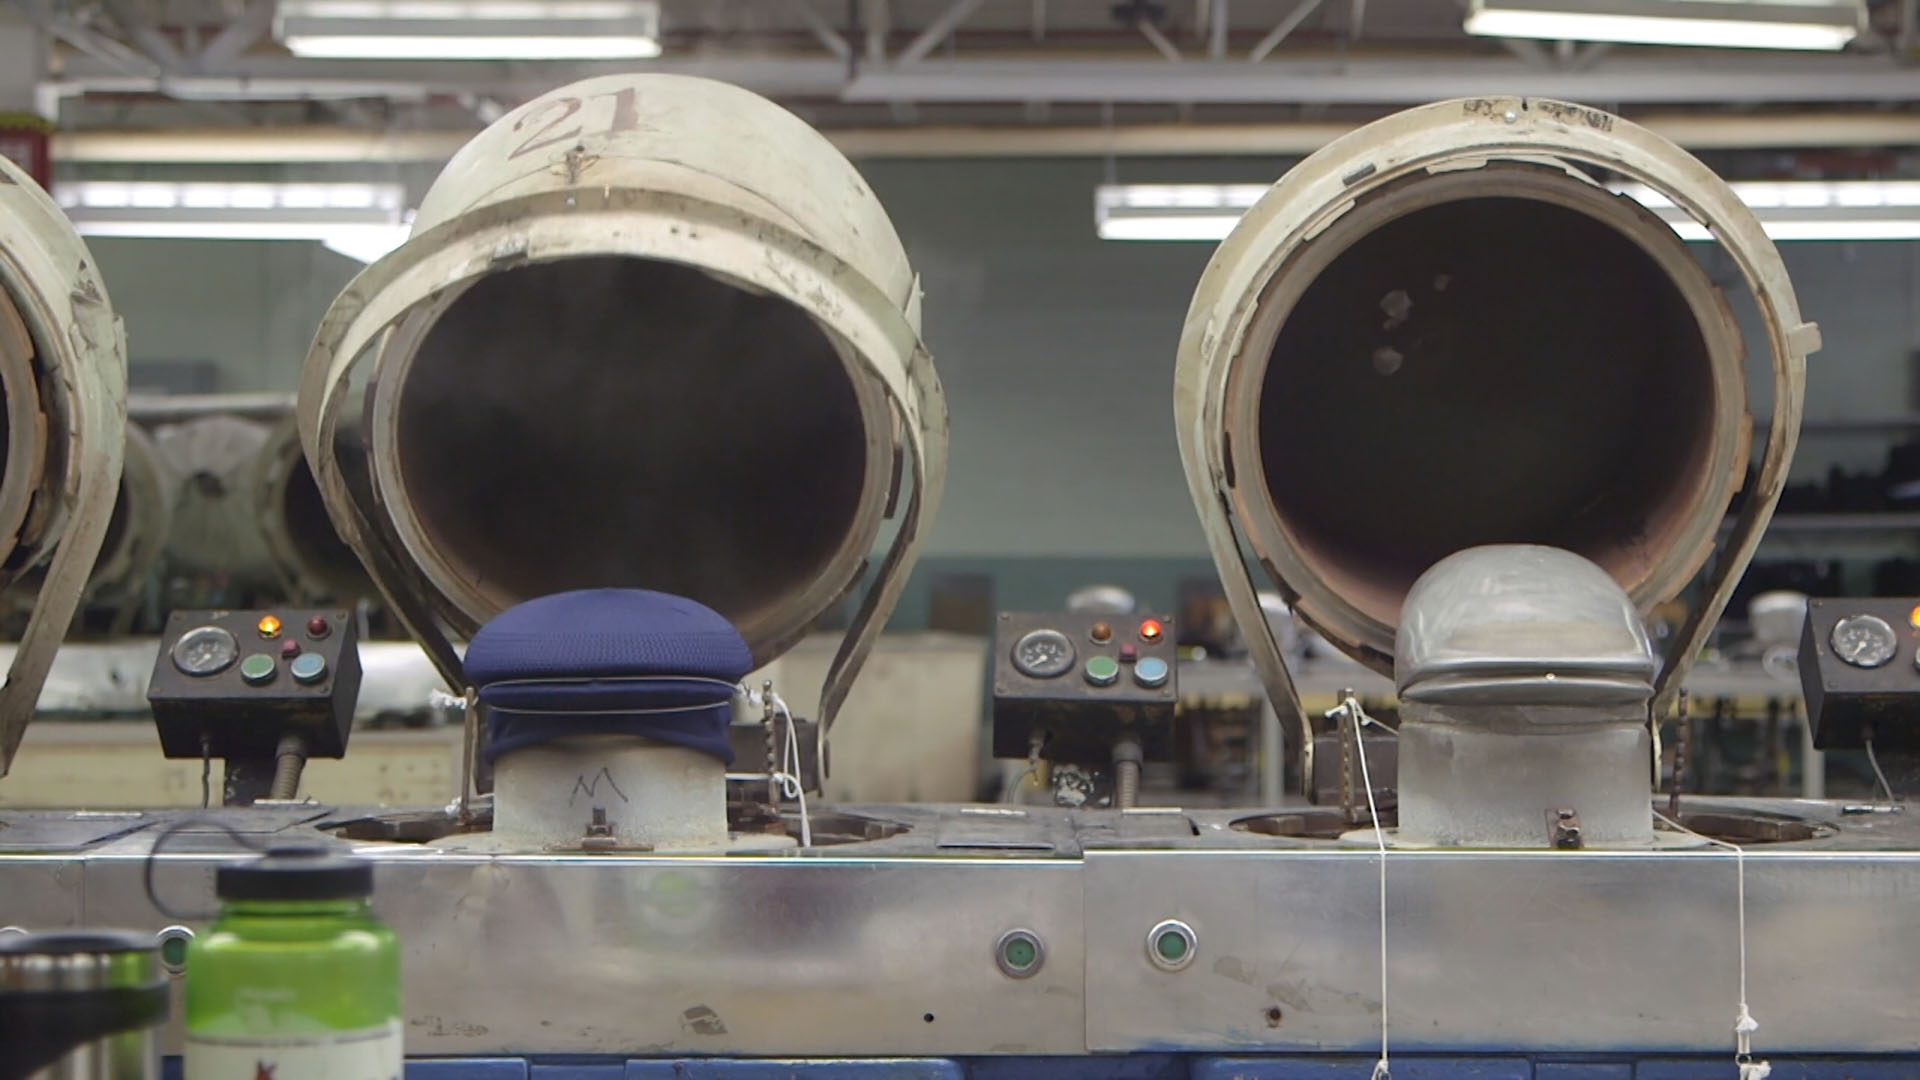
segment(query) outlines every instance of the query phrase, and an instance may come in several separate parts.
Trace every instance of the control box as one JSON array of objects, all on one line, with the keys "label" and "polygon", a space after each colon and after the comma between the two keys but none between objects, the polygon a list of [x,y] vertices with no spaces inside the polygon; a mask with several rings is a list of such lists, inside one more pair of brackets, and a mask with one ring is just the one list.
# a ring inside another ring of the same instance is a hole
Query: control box
[{"label": "control box", "polygon": [[166,758],[272,758],[280,738],[287,733],[304,736],[310,757],[343,757],[361,681],[356,624],[348,610],[175,611],[169,617],[147,693]]},{"label": "control box", "polygon": [[1811,599],[1799,654],[1799,672],[1815,747],[1822,749],[1861,749],[1870,733],[1876,750],[1920,751],[1920,598],[1877,598],[1869,599]]},{"label": "control box", "polygon": [[1027,758],[1037,736],[1042,757],[1054,762],[1093,765],[1111,764],[1116,743],[1130,737],[1138,742],[1146,760],[1171,760],[1177,687],[1176,645],[1172,619],[1159,616],[1082,613],[1002,613],[997,617],[993,671],[993,754],[1001,758]]}]

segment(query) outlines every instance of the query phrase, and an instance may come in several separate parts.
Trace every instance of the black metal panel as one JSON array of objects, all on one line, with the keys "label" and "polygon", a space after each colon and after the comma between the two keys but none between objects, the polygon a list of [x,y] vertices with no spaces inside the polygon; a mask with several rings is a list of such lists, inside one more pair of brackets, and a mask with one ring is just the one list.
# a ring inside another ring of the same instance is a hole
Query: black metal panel
[{"label": "black metal panel", "polygon": [[[250,611],[230,610],[175,611],[169,618],[147,695],[167,758],[200,758],[204,752],[219,758],[272,760],[282,734],[295,733],[306,737],[309,757],[343,757],[362,675],[357,648],[357,627],[349,611],[335,609],[274,609]],[[222,627],[238,642],[238,659],[215,673],[195,676],[181,669],[174,660],[174,648],[183,635],[206,626]],[[301,654],[317,654],[325,660],[325,673],[311,685],[297,681],[291,671],[293,659],[282,652],[288,640],[297,642]],[[263,653],[273,660],[272,678],[260,685],[249,684],[241,673],[246,658]],[[278,637],[264,637],[258,628],[262,616],[278,617],[282,625]],[[308,621],[323,618],[329,627],[323,636],[308,634]]]},{"label": "black metal panel", "polygon": [[[1920,630],[1913,626],[1920,598],[1822,599],[1811,600],[1802,636],[1799,665],[1808,718],[1813,729],[1815,746],[1821,749],[1861,749],[1870,732],[1876,750],[1920,751],[1920,668]],[[1837,654],[1831,641],[1835,626],[1858,615],[1880,618],[1894,633],[1894,655],[1875,666],[1859,666]]]},{"label": "black metal panel", "polygon": [[[1115,743],[1128,736],[1138,740],[1146,760],[1160,761],[1173,759],[1172,730],[1177,691],[1176,635],[1171,617],[1082,613],[1003,613],[997,618],[994,660],[994,756],[1004,758],[1027,758],[1036,733],[1044,737],[1042,756],[1054,762],[1095,765],[1112,763]],[[1056,630],[1072,644],[1073,660],[1062,673],[1045,678],[1025,674],[1014,661],[1014,649],[1030,632]],[[1087,664],[1099,657],[1118,663],[1118,677],[1109,685],[1096,685],[1087,678]],[[1139,663],[1152,658],[1167,665],[1166,682],[1156,687],[1143,686],[1136,677]],[[1161,631],[1151,639],[1141,636],[1141,626],[1151,620]],[[1096,639],[1095,624],[1105,624],[1109,631],[1105,642]]]}]

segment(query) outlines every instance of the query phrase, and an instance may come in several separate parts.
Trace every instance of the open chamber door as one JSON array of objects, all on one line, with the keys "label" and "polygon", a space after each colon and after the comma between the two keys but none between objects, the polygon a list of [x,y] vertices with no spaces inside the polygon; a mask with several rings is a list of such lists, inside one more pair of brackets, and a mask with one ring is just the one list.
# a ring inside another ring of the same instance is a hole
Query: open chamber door
[{"label": "open chamber door", "polygon": [[53,201],[12,163],[0,156],[0,400],[0,585],[38,589],[33,608],[0,696],[0,776],[5,775],[32,716],[55,653],[78,609],[109,527],[119,486],[126,438],[124,334],[91,255]]},{"label": "open chamber door", "polygon": [[[945,401],[919,333],[918,283],[890,221],[858,173],[824,137],[783,109],[739,87],[683,76],[635,75],[598,78],[553,91],[505,115],[455,155],[423,201],[408,242],[358,275],[331,307],[307,360],[298,408],[303,447],[331,517],[452,688],[462,688],[459,662],[448,642],[526,598],[593,586],[641,587],[691,597],[729,618],[762,665],[780,654],[832,607],[866,587],[821,695],[824,730],[897,600],[940,496],[946,456]],[[338,454],[344,424],[366,448],[364,465]],[[869,565],[888,519],[894,522],[884,559]]]},{"label": "open chamber door", "polygon": [[1742,338],[1726,300],[1670,226],[1599,182],[1605,173],[1652,187],[1707,226],[1738,268],[1759,312],[1772,356],[1772,421],[1754,484],[1684,624],[1668,643],[1653,708],[1661,712],[1727,601],[1774,510],[1798,435],[1806,355],[1818,347],[1817,328],[1803,322],[1778,252],[1726,183],[1677,146],[1621,118],[1579,106],[1535,99],[1490,98],[1437,103],[1395,114],[1338,139],[1293,168],[1250,210],[1213,256],[1191,303],[1180,346],[1174,407],[1186,473],[1231,605],[1284,726],[1290,772],[1310,775],[1311,727],[1255,595],[1256,571],[1333,644],[1365,665],[1390,674],[1401,603],[1419,575],[1449,554],[1478,545],[1529,543],[1565,548],[1599,564],[1623,587],[1642,615],[1682,593],[1706,565],[1748,466],[1752,427]]}]

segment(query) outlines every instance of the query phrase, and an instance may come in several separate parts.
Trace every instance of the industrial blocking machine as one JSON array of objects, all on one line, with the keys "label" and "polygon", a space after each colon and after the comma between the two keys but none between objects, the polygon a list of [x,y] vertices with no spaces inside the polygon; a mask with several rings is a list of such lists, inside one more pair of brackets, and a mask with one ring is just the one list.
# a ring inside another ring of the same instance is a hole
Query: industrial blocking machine
[{"label": "industrial blocking machine", "polygon": [[[1494,97],[1426,105],[1358,129],[1287,172],[1218,249],[1195,293],[1173,375],[1185,471],[1229,600],[1283,727],[1292,794],[1279,805],[1209,810],[1135,806],[1140,765],[1165,753],[1177,668],[1165,615],[1010,613],[998,620],[993,668],[995,754],[1026,761],[1053,805],[820,805],[836,712],[898,595],[939,497],[946,456],[944,402],[919,330],[920,291],[891,225],[860,177],[815,131],[747,91],[693,79],[634,75],[569,86],[508,113],[454,158],[421,209],[412,240],[352,282],[319,330],[301,390],[303,448],[333,520],[447,682],[469,731],[464,791],[452,807],[371,810],[260,796],[210,814],[242,837],[318,841],[374,860],[377,910],[403,944],[408,1073],[424,1077],[1494,1077],[1518,1080],[1909,1076],[1920,1070],[1912,897],[1920,888],[1920,827],[1887,806],[1656,793],[1657,729],[1767,525],[1793,453],[1813,326],[1802,320],[1778,254],[1724,182],[1675,146],[1607,112],[1550,101]],[[205,825],[154,844],[175,813],[0,813],[0,913],[21,928],[168,928],[154,900],[205,906],[211,869],[242,846]],[[321,611],[180,618],[163,650],[166,728],[196,754],[195,717],[266,771],[286,739],[351,754],[336,697],[352,693],[339,637],[301,638]],[[1822,740],[1905,750],[1904,704],[1920,686],[1912,605],[1837,602],[1812,609],[1802,663]],[[1330,716],[1308,716],[1259,603],[1272,588],[1333,645],[1396,682],[1402,710],[1390,734],[1350,694]],[[1712,230],[1758,315],[1772,386],[1749,387],[1729,303],[1668,226],[1607,185],[1645,183]],[[853,614],[814,718],[746,679],[845,597]],[[1336,807],[1309,801],[1315,740],[1351,755],[1358,778]],[[1686,596],[1690,615],[1664,642],[1648,636],[1647,613]],[[1375,784],[1368,748],[1391,738],[1397,783]],[[1772,413],[1749,469],[1756,396]]]}]

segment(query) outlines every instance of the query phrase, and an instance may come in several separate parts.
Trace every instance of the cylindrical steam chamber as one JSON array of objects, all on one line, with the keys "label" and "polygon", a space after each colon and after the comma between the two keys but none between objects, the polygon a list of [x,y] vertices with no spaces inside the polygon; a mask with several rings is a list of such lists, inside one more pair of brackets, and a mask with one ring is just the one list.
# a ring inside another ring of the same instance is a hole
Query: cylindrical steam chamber
[{"label": "cylindrical steam chamber", "polygon": [[[259,530],[282,589],[298,603],[347,605],[378,595],[353,550],[342,541],[330,518],[302,448],[297,423],[291,418],[273,427],[254,463],[250,487]],[[350,437],[347,446],[357,449]]]},{"label": "cylindrical steam chamber", "polygon": [[[137,423],[129,422],[125,427],[122,472],[108,524],[83,593],[83,605],[89,610],[105,609],[112,612],[111,632],[120,633],[134,620],[168,542],[178,483],[153,437]],[[10,623],[30,615],[44,585],[46,568],[44,563],[26,571],[4,598],[4,609]]]},{"label": "cylindrical steam chamber", "polygon": [[143,593],[163,555],[172,523],[176,481],[151,435],[138,424],[130,422],[126,425],[122,476],[112,514],[87,590],[92,602],[114,601],[129,604]]},{"label": "cylindrical steam chamber", "polygon": [[1301,616],[1350,656],[1389,674],[1403,599],[1422,572],[1454,552],[1489,544],[1539,544],[1571,551],[1607,571],[1641,613],[1682,593],[1705,563],[1747,467],[1751,430],[1742,339],[1724,298],[1668,224],[1599,181],[1609,176],[1650,186],[1707,225],[1738,266],[1760,313],[1772,355],[1772,420],[1754,487],[1658,677],[1657,702],[1668,699],[1747,563],[1778,498],[1797,434],[1807,353],[1818,347],[1818,330],[1802,321],[1778,253],[1728,186],[1692,156],[1643,128],[1598,110],[1538,99],[1488,98],[1438,103],[1395,114],[1342,137],[1293,168],[1249,211],[1210,261],[1188,312],[1177,366],[1176,421],[1190,487],[1231,604],[1287,730],[1289,761],[1309,769],[1308,723],[1255,596],[1254,563]]},{"label": "cylindrical steam chamber", "polygon": [[[859,174],[821,135],[783,109],[741,88],[692,77],[636,75],[595,78],[539,97],[492,124],[454,157],[424,200],[408,243],[351,282],[326,317],[308,360],[299,404],[303,444],[332,517],[451,682],[459,669],[436,624],[465,635],[502,610],[528,598],[584,587],[634,586],[690,597],[720,612],[741,630],[758,664],[777,656],[828,609],[870,581],[822,697],[828,720],[898,596],[940,492],[945,456],[945,403],[919,335],[918,284],[890,222]],[[333,441],[343,415],[362,404],[351,367],[369,352],[364,395],[370,499],[355,500]],[[869,558],[886,518],[898,519],[889,551],[875,569]]]},{"label": "cylindrical steam chamber", "polygon": [[91,255],[52,200],[13,164],[0,156],[0,399],[0,454],[0,584],[13,585],[44,563],[37,600],[0,696],[0,776],[4,776],[31,717],[55,651],[73,619],[108,526],[119,484],[125,436],[125,339]]}]

